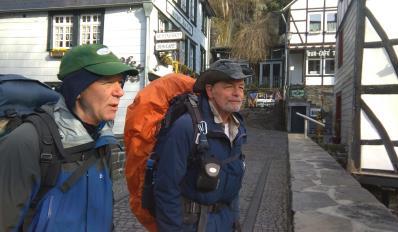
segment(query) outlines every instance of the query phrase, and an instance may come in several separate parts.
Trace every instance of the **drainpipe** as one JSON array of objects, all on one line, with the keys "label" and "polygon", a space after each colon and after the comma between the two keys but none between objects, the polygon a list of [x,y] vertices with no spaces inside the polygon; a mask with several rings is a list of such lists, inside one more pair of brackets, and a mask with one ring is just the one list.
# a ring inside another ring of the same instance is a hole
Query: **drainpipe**
[{"label": "drainpipe", "polygon": [[[288,68],[289,60],[289,49],[288,47],[291,35],[289,29],[289,23],[284,14],[285,14],[285,10],[289,7],[285,7],[283,11],[280,12],[282,18],[285,24],[284,43],[284,69],[285,77],[283,85],[283,98],[285,101],[284,111],[286,116],[285,120],[286,130],[289,131],[291,126],[290,123],[290,117],[291,119],[290,111],[288,105],[289,103],[288,98],[289,94],[288,94],[290,83],[289,66]],[[293,1],[287,6],[290,6],[294,1]]]},{"label": "drainpipe", "polygon": [[146,18],[146,37],[145,42],[146,40],[145,47],[145,62],[144,77],[143,81],[140,82],[141,86],[140,85],[141,89],[145,87],[149,81],[148,80],[149,63],[150,57],[150,45],[151,47],[150,40],[151,42],[150,33],[150,27],[151,29],[150,21],[150,17],[153,7],[153,5],[151,1],[148,2],[143,2],[144,13]]}]

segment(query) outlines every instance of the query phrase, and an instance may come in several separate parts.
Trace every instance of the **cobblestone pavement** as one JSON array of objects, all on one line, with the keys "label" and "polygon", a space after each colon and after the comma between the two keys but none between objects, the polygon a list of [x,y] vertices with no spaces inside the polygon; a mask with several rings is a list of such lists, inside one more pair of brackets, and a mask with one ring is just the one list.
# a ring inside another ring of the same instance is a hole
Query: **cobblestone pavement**
[{"label": "cobblestone pavement", "polygon": [[[248,127],[248,144],[244,146],[244,153],[246,156],[246,172],[240,194],[241,220],[243,231],[281,231],[286,232],[291,231],[291,215],[290,211],[289,176],[287,134],[284,132]],[[130,211],[127,194],[124,181],[116,181],[115,186],[117,194],[114,210],[114,217],[115,231],[146,231],[136,220]]]}]

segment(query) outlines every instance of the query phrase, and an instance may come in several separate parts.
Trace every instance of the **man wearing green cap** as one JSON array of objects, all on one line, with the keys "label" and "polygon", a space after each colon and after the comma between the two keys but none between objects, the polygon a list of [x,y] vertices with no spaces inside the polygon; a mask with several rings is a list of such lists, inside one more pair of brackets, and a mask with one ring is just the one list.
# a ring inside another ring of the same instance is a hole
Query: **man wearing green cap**
[{"label": "man wearing green cap", "polygon": [[[58,133],[52,134],[52,138],[45,137],[32,123],[25,122],[0,140],[0,186],[0,231],[17,231],[22,229],[32,231],[112,231],[112,184],[109,174],[108,161],[110,157],[110,144],[118,144],[111,131],[112,121],[115,117],[119,102],[124,93],[122,88],[127,75],[137,75],[138,71],[123,63],[105,45],[81,45],[73,48],[67,52],[61,61],[58,77],[62,82],[60,89],[61,99],[54,105],[48,105],[42,106],[40,112],[51,116],[47,123],[49,128],[54,124]],[[53,150],[43,151],[43,147],[49,148],[48,144],[57,144],[56,136],[60,138],[60,146],[52,145]],[[52,179],[55,184],[49,185],[48,179]],[[48,174],[43,178],[43,172]]]}]

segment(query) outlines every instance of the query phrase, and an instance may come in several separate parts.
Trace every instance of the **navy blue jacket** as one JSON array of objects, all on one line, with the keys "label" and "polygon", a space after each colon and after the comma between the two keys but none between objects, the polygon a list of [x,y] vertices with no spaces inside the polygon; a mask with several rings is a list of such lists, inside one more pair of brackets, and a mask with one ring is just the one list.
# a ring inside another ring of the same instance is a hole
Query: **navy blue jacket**
[{"label": "navy blue jacket", "polygon": [[220,182],[217,189],[211,192],[201,192],[196,189],[196,181],[198,173],[198,165],[194,165],[188,161],[189,156],[194,146],[194,133],[192,120],[189,114],[187,113],[178,118],[170,128],[159,135],[158,142],[155,151],[159,159],[155,182],[156,219],[159,231],[196,231],[196,225],[187,225],[183,223],[182,197],[204,204],[224,203],[230,205],[230,207],[226,207],[216,213],[209,213],[207,227],[207,231],[232,231],[233,222],[239,220],[239,204],[238,199],[244,173],[244,162],[241,150],[242,144],[246,142],[246,131],[243,125],[242,118],[237,113],[236,115],[240,123],[239,131],[232,144],[225,134],[222,125],[214,123],[214,117],[208,102],[207,97],[202,96],[199,103],[203,119],[207,122],[208,132],[207,137],[209,144],[209,154],[222,161],[230,157],[239,154],[239,158],[222,166],[220,174]]}]

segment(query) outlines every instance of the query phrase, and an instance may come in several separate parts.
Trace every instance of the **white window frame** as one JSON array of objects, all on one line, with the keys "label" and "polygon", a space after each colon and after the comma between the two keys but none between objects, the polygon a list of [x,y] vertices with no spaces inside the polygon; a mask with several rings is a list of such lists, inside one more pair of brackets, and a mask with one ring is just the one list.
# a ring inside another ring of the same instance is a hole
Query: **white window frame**
[{"label": "white window frame", "polygon": [[[69,14],[61,15],[62,14],[58,15],[54,15],[52,19],[53,21],[53,35],[52,33],[53,42],[52,47],[55,48],[70,48],[74,45],[72,44],[73,40],[73,22],[74,16]],[[62,19],[62,21],[63,22],[57,22],[57,18],[58,19]],[[67,22],[68,20],[69,18],[69,22]]]},{"label": "white window frame", "polygon": [[[326,13],[326,32],[336,32],[337,26],[337,12],[330,12]],[[335,22],[335,28],[333,30],[329,30],[329,28],[328,23],[331,22]],[[335,21],[329,21],[328,18],[329,15],[335,15]]]},{"label": "white window frame", "polygon": [[[306,73],[307,75],[318,76],[316,75],[321,75],[322,73],[322,59],[321,57],[318,57],[314,58],[307,58]],[[313,60],[315,60],[319,61],[319,69],[318,71],[320,72],[316,73],[310,73],[309,70],[309,62]]]},{"label": "white window frame", "polygon": [[335,68],[333,71],[333,73],[326,73],[326,62],[329,60],[335,62],[334,65],[334,69],[336,66],[335,66],[336,64],[334,56],[333,58],[324,58],[323,61],[323,74],[326,75],[334,75],[335,73]]},{"label": "white window frame", "polygon": [[[318,34],[322,32],[323,18],[323,16],[322,12],[312,12],[314,13],[309,13],[308,16],[308,33],[313,34]],[[311,16],[313,16],[314,15],[319,15],[320,17],[320,26],[319,31],[311,31]]]},{"label": "white window frame", "polygon": [[[96,13],[94,14],[84,14],[80,15],[80,26],[79,30],[80,38],[79,44],[97,44],[101,42],[100,40],[101,36],[101,29],[102,19],[101,14]],[[84,19],[89,19],[88,21]],[[96,37],[95,39],[93,38]]]}]

